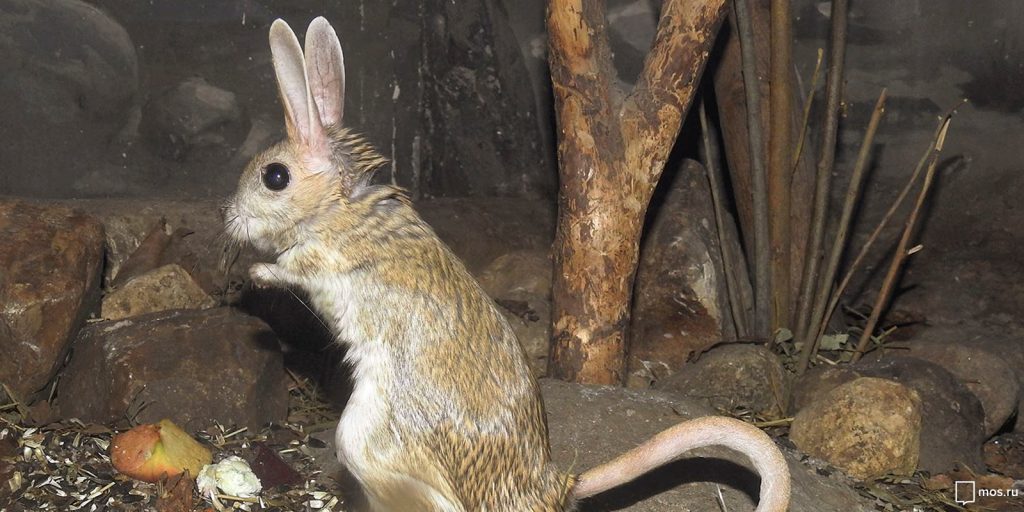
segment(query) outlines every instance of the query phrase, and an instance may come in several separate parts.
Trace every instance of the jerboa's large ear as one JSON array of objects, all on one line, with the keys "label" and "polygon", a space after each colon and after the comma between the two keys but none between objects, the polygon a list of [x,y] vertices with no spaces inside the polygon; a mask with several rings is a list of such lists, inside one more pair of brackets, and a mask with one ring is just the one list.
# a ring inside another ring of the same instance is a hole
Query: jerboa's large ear
[{"label": "jerboa's large ear", "polygon": [[310,23],[305,36],[305,57],[310,90],[314,101],[319,110],[320,118],[324,126],[341,125],[344,111],[345,83],[345,73],[343,52],[338,38],[334,29],[324,17],[317,17]]},{"label": "jerboa's large ear", "polygon": [[307,152],[306,156],[318,160],[329,156],[329,146],[327,134],[312,97],[308,84],[307,71],[302,50],[294,33],[285,21],[277,18],[271,26],[269,38],[278,87],[285,107],[285,120],[289,139],[297,143]]}]

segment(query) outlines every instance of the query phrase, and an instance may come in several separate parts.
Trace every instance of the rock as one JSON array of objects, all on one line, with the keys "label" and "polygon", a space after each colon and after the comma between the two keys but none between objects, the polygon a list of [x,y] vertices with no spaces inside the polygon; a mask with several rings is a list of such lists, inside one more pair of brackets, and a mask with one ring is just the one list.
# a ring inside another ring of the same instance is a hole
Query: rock
[{"label": "rock", "polygon": [[244,115],[235,94],[209,84],[202,77],[192,77],[153,98],[144,108],[140,129],[143,139],[155,153],[169,160],[176,160],[222,162],[227,161],[246,138],[250,127],[249,119]]},{"label": "rock", "polygon": [[535,375],[542,376],[546,374],[551,332],[551,282],[552,264],[547,250],[513,250],[495,259],[480,273],[479,282],[486,292],[498,303],[523,346]]},{"label": "rock", "polygon": [[922,404],[917,392],[903,385],[884,379],[864,377],[841,385],[812,402],[797,413],[790,430],[790,438],[802,451],[826,460],[856,479],[869,480],[889,474],[911,475],[917,467],[922,429]]},{"label": "rock", "polygon": [[552,277],[552,262],[548,251],[538,250],[516,250],[500,256],[491,262],[480,274],[478,280],[488,295],[496,299],[513,299],[525,297],[550,297]]},{"label": "rock", "polygon": [[[916,340],[939,340],[943,343],[953,340],[971,353],[995,354],[1016,377],[1016,381],[1024,387],[1024,327],[1019,324],[1013,315],[992,316],[967,312],[968,319],[949,323],[935,321],[929,315],[929,323],[920,326],[915,336]],[[966,282],[986,288],[984,293],[998,298],[1000,304],[1005,305],[1005,298],[1023,294],[1012,294],[1005,296],[993,290],[991,286],[977,285],[976,275],[968,277],[960,276],[958,280],[949,280],[947,272],[945,280],[934,279],[949,288],[938,294],[947,298],[948,308],[953,309],[959,293]],[[1012,384],[1013,380],[1002,377],[990,377],[988,368],[964,379],[971,389],[990,380],[999,386]],[[1015,431],[1024,433],[1024,389],[1018,398]],[[987,274],[992,282],[999,280],[1016,291],[1021,286],[1006,282],[1006,275],[1024,275],[1021,271],[1003,275],[994,269]],[[930,344],[925,341],[911,341],[908,348],[915,357]],[[992,368],[991,374],[1000,375],[1003,364]],[[955,266],[958,272],[963,268],[958,262]],[[1012,303],[1005,307],[1015,307]],[[973,291],[966,296],[975,295]]]},{"label": "rock", "polygon": [[18,201],[0,201],[0,289],[0,375],[0,381],[8,385],[18,398],[31,401],[31,395],[45,387],[64,360],[71,340],[84,321],[98,307],[103,256],[103,229],[101,224],[91,217],[64,207],[40,206]]},{"label": "rock", "polygon": [[141,275],[161,267],[161,260],[167,248],[173,240],[172,236],[173,232],[167,224],[165,218],[160,218],[149,230],[146,235],[127,258],[116,263],[117,271],[112,273],[110,282],[106,284],[107,289],[119,288],[129,281]]},{"label": "rock", "polygon": [[224,425],[243,425],[253,428],[286,419],[288,394],[282,356],[275,334],[262,321],[229,308],[160,312],[124,320],[99,322],[83,329],[74,345],[73,354],[60,382],[57,404],[62,417],[102,423],[113,423],[129,418],[138,423],[151,423],[167,417],[190,432],[216,423]]},{"label": "rock", "polygon": [[101,163],[108,145],[128,122],[138,89],[136,52],[128,33],[116,22],[94,6],[78,0],[2,0],[0,6],[0,53],[0,97],[9,99],[0,103],[0,140],[4,140],[4,166],[20,171],[0,173],[0,190],[18,194],[35,193],[51,197],[71,193],[75,179]]},{"label": "rock", "polygon": [[695,353],[699,353],[733,334],[726,295],[726,286],[708,183],[700,164],[689,160],[680,166],[676,175],[663,180],[664,194],[658,207],[653,207],[649,215],[653,215],[642,243],[640,261],[637,271],[631,329],[631,343],[628,358],[629,383],[642,385],[665,377],[681,367]]},{"label": "rock", "polygon": [[634,84],[641,71],[645,57],[654,42],[658,21],[657,7],[645,0],[614,0],[608,2],[606,13],[609,30],[609,43],[613,52],[613,63],[619,78],[630,85]]},{"label": "rock", "polygon": [[543,302],[544,309],[542,313],[531,309],[525,314],[519,314],[505,306],[501,306],[500,310],[508,321],[525,352],[531,369],[536,377],[546,376],[551,331],[550,326],[550,307],[547,302]]},{"label": "rock", "polygon": [[799,379],[794,386],[793,400],[798,411],[819,400],[832,390],[858,377],[874,377],[892,380],[915,390],[921,400],[924,422],[922,427],[919,469],[935,473],[946,472],[959,463],[978,470],[984,467],[981,457],[981,447],[985,438],[983,422],[984,415],[981,404],[973,394],[951,374],[938,365],[911,357],[890,357],[883,361],[864,362],[839,369],[812,370]]},{"label": "rock", "polygon": [[[120,200],[108,199],[100,201],[75,201],[102,221],[106,229],[107,254],[103,283],[109,288],[123,285],[128,274],[138,274],[171,263],[177,264],[186,270],[205,292],[219,298],[232,280],[236,281],[246,277],[247,267],[257,256],[247,250],[231,269],[231,274],[225,274],[220,264],[224,254],[223,222],[219,213],[219,200],[176,201],[172,200]],[[155,236],[160,237],[158,251],[145,250],[148,268],[137,273],[137,262],[128,263],[139,258],[136,253],[144,242]],[[127,263],[129,271],[122,275],[122,269]]]},{"label": "rock", "polygon": [[119,288],[107,294],[102,301],[101,317],[106,320],[116,320],[161,311],[177,309],[207,309],[215,306],[216,302],[208,295],[203,290],[187,272],[177,264],[169,264],[148,272],[129,281]]},{"label": "rock", "polygon": [[792,386],[790,406],[791,411],[798,412],[815,400],[841,385],[856,379],[862,376],[847,365],[840,366],[822,366],[814,367],[796,379]]},{"label": "rock", "polygon": [[948,471],[959,463],[980,472],[984,467],[981,451],[984,440],[984,414],[980,401],[954,376],[938,365],[911,357],[893,357],[881,362],[854,365],[855,371],[866,376],[890,379],[915,390],[921,399],[923,423],[921,431],[921,442],[919,469],[933,473]]},{"label": "rock", "polygon": [[780,417],[785,409],[784,398],[787,394],[785,373],[778,357],[762,345],[738,344],[730,344],[712,348],[694,363],[686,364],[676,373],[658,382],[656,386],[659,390],[705,401],[717,410],[727,412],[751,411],[763,417]]},{"label": "rock", "polygon": [[1024,480],[1024,432],[1014,432],[999,435],[989,440],[984,447],[984,459],[988,470],[1000,474],[1019,480]]},{"label": "rock", "polygon": [[1001,354],[981,346],[969,346],[956,342],[922,342],[909,343],[906,350],[901,352],[913,357],[931,362],[940,366],[951,373],[973,393],[980,401],[985,414],[985,437],[993,436],[1002,427],[1016,410],[1018,402],[1021,398],[1021,384],[1012,367]]},{"label": "rock", "polygon": [[133,214],[105,216],[102,220],[105,228],[106,262],[104,269],[104,285],[109,286],[118,275],[121,267],[138,247],[152,229],[154,222],[159,222],[159,217],[156,218],[137,212]]}]

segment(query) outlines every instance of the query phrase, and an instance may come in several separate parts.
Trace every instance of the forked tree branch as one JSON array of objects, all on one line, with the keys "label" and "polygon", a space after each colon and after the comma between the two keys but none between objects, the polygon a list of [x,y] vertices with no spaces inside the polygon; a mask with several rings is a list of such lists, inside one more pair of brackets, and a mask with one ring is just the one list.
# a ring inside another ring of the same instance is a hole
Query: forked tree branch
[{"label": "forked tree branch", "polygon": [[668,0],[663,5],[655,40],[651,50],[645,58],[643,70],[636,84],[625,100],[622,109],[622,128],[626,143],[626,158],[642,163],[652,192],[692,101],[712,46],[726,14],[725,0]]}]

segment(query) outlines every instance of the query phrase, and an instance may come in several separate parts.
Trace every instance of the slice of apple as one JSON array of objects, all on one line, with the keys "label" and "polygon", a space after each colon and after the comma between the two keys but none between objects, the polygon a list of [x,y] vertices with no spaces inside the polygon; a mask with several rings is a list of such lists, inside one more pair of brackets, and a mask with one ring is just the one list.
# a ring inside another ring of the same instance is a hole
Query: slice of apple
[{"label": "slice of apple", "polygon": [[173,476],[188,471],[190,475],[196,476],[201,468],[212,461],[211,452],[169,420],[165,419],[156,424],[144,424],[114,436],[110,446],[112,464],[117,471],[136,479],[148,482],[155,482],[166,476]]}]

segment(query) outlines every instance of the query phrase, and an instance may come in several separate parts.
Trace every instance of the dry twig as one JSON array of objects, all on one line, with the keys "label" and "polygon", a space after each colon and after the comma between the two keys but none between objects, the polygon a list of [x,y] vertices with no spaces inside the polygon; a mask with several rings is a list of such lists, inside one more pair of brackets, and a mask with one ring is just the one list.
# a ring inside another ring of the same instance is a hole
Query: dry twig
[{"label": "dry twig", "polygon": [[757,81],[756,56],[754,45],[753,24],[749,8],[748,0],[733,0],[734,12],[736,16],[741,52],[743,77],[747,108],[748,138],[754,217],[754,266],[755,317],[754,334],[758,336],[768,336],[770,290],[769,285],[769,267],[770,263],[767,182],[762,152],[764,148],[761,113],[761,96]]},{"label": "dry twig", "polygon": [[[816,353],[821,341],[823,316],[846,243],[853,214],[867,168],[874,137],[883,114],[887,91],[883,89],[876,103],[858,155],[847,191],[842,212],[832,246],[828,254],[826,269],[820,286],[814,298],[813,307],[804,339],[805,353],[811,354]],[[800,373],[806,370],[806,364],[802,364],[797,368]],[[812,334],[814,338],[808,338],[806,334]]]},{"label": "dry twig", "polygon": [[[858,155],[847,191],[841,216],[829,255],[825,273],[816,294],[805,299],[805,304],[814,304],[802,336],[797,339],[803,346],[797,368],[798,373],[802,373],[806,370],[813,353],[816,352],[821,336],[819,329],[830,292],[832,291],[835,276],[848,234],[853,212],[860,194],[861,186],[866,173],[868,160],[874,137],[883,114],[887,91],[883,89],[876,103],[863,140]],[[806,288],[807,293],[814,293],[813,288]]]},{"label": "dry twig", "polygon": [[[927,149],[921,157],[907,182],[885,214],[882,219],[870,235],[847,270],[842,280],[833,293],[818,326],[818,331],[814,339],[816,341],[821,339],[827,327],[829,320],[834,313],[843,294],[871,248],[913,187],[927,162],[947,121],[955,112],[963,102],[961,102],[951,109],[942,117]],[[816,354],[817,349],[816,342],[812,351],[811,358]]]},{"label": "dry twig", "polygon": [[798,137],[796,148],[794,152],[793,165],[792,172],[795,173],[803,153],[809,121],[810,114],[820,77],[820,71],[823,60],[823,51],[819,48],[817,52],[817,58],[814,71],[812,77],[809,91],[805,100],[804,105],[801,127]]},{"label": "dry twig", "polygon": [[741,284],[737,275],[735,267],[732,263],[737,262],[745,264],[742,254],[733,254],[734,241],[729,238],[725,226],[726,215],[723,199],[725,195],[723,180],[721,174],[721,166],[717,165],[718,141],[707,119],[706,110],[706,102],[703,97],[698,105],[705,157],[705,168],[708,176],[714,208],[716,225],[719,237],[719,246],[725,274],[727,292],[734,325],[737,337],[743,338],[749,335],[749,325],[746,315],[749,310],[749,305],[743,300],[744,296],[740,291]]},{"label": "dry twig", "polygon": [[771,331],[790,326],[791,295],[790,288],[792,246],[791,225],[791,193],[793,158],[792,129],[792,49],[793,45],[791,0],[770,0],[770,28],[771,53],[770,66],[770,117],[767,181],[769,224],[771,311]]},{"label": "dry twig", "polygon": [[902,266],[909,254],[908,249],[911,237],[916,227],[921,210],[933,183],[940,153],[941,153],[951,118],[947,117],[942,124],[935,142],[927,172],[922,186],[913,209],[907,220],[899,242],[869,318],[865,326],[853,357],[854,363],[864,354],[871,339],[872,334],[884,310],[891,299]]},{"label": "dry twig", "polygon": [[[848,23],[848,0],[835,0],[832,4],[831,16],[832,20],[829,63],[826,81],[826,103],[824,111],[825,115],[818,162],[812,218],[811,238],[807,250],[803,272],[803,279],[794,331],[797,340],[806,339],[810,324],[810,315],[814,292],[818,284],[821,251],[827,222],[832,175],[837,141],[839,113],[842,93],[842,86]],[[801,358],[801,367],[805,365],[810,353],[805,350]]]}]

